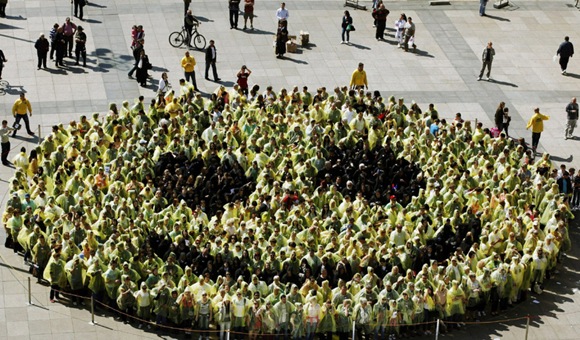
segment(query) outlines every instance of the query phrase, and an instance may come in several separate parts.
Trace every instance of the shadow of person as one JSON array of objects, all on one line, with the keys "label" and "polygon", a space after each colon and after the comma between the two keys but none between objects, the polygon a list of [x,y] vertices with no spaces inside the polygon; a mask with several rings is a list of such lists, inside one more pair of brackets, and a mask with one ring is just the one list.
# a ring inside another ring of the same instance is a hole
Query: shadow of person
[{"label": "shadow of person", "polygon": [[566,76],[571,77],[571,78],[580,79],[580,75],[578,74],[570,73],[566,73],[565,77]]},{"label": "shadow of person", "polygon": [[503,85],[510,86],[515,88],[519,88],[518,87],[516,84],[508,82],[498,80],[494,79],[490,79],[489,82],[491,83],[495,83],[499,85]]},{"label": "shadow of person", "polygon": [[366,46],[354,43],[350,43],[349,45],[354,47],[358,49],[365,50],[370,50],[372,49]]},{"label": "shadow of person", "polygon": [[486,13],[485,16],[486,17],[490,18],[490,19],[506,22],[511,22],[511,20],[510,19],[496,16],[490,15]]}]

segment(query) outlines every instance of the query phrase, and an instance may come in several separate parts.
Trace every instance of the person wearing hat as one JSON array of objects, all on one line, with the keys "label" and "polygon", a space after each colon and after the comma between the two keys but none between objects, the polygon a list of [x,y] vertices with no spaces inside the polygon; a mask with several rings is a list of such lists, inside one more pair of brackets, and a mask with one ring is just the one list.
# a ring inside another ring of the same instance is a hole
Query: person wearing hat
[{"label": "person wearing hat", "polygon": [[66,287],[67,280],[65,272],[65,268],[66,264],[64,260],[61,259],[60,251],[55,250],[52,255],[44,271],[43,275],[44,279],[50,282],[51,289],[49,298],[52,303],[57,302],[59,298],[59,292]]},{"label": "person wearing hat", "polygon": [[353,312],[352,317],[354,321],[356,330],[357,338],[359,340],[363,339],[363,335],[368,339],[371,335],[372,311],[372,307],[368,302],[366,298],[362,297],[355,306]]},{"label": "person wearing hat", "polygon": [[134,294],[137,289],[137,287],[135,283],[131,281],[131,278],[127,275],[122,275],[121,281],[122,282],[118,290],[118,296],[116,302],[118,307],[121,312],[120,314],[123,321],[125,324],[129,321],[128,317],[132,317],[136,302]]},{"label": "person wearing hat", "polygon": [[75,51],[76,61],[75,65],[79,65],[79,62],[81,56],[83,60],[83,67],[86,67],[86,45],[87,37],[82,26],[78,25],[75,35]]}]

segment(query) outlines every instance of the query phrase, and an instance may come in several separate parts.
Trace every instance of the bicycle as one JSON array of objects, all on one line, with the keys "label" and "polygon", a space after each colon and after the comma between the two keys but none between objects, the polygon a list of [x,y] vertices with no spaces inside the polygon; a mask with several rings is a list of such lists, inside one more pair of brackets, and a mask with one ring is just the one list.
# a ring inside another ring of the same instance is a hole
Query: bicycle
[{"label": "bicycle", "polygon": [[193,27],[191,35],[191,39],[188,43],[187,38],[189,35],[184,25],[181,30],[182,31],[178,31],[172,32],[169,36],[169,41],[170,45],[176,48],[181,47],[185,42],[189,46],[191,46],[191,40],[197,49],[201,50],[205,49],[206,45],[206,38],[197,31],[197,25]]}]

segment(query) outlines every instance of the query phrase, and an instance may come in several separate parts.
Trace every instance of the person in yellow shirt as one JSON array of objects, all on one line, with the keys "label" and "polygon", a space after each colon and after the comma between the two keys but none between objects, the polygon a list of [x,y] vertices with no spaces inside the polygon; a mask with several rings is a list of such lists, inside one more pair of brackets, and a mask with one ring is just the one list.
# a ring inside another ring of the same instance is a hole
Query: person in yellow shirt
[{"label": "person in yellow shirt", "polygon": [[14,125],[15,129],[12,136],[16,136],[16,133],[19,128],[19,124],[21,120],[24,120],[27,131],[29,135],[33,136],[34,132],[30,128],[30,124],[29,119],[27,114],[32,115],[32,111],[31,104],[25,96],[24,92],[20,93],[20,98],[16,100],[12,108],[12,113],[15,118],[15,122]]},{"label": "person in yellow shirt", "polygon": [[189,51],[186,51],[184,56],[181,61],[181,65],[184,70],[185,79],[193,85],[196,90],[198,89],[195,76],[195,72],[194,70],[196,63],[195,59],[192,55],[191,56]]},{"label": "person in yellow shirt", "polygon": [[368,84],[367,80],[366,71],[364,71],[364,65],[363,63],[359,63],[358,67],[352,74],[350,84],[350,88],[353,89],[358,89],[366,87],[367,90],[368,88]]},{"label": "person in yellow shirt", "polygon": [[540,109],[535,107],[534,111],[534,115],[530,119],[527,124],[526,129],[532,128],[532,149],[535,154],[540,138],[541,134],[544,128],[543,123],[544,120],[548,120],[549,116],[540,113]]}]

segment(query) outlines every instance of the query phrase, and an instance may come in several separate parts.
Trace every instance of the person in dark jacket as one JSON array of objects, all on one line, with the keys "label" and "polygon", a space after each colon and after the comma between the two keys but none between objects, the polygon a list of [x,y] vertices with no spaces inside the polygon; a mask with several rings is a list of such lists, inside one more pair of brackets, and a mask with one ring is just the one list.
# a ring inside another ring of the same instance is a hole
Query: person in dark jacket
[{"label": "person in dark jacket", "polygon": [[219,81],[221,80],[218,76],[216,67],[217,53],[214,40],[210,40],[208,48],[206,49],[205,56],[206,65],[205,70],[205,79],[209,81],[208,73],[209,75],[209,69],[211,65],[212,69],[214,77],[214,81],[218,82]]},{"label": "person in dark jacket", "polygon": [[136,45],[134,49],[133,50],[133,54],[135,61],[134,66],[128,73],[128,78],[132,78],[133,73],[137,70],[137,64],[138,64],[140,60],[141,52],[144,51],[144,41],[145,40],[142,39],[138,40]]},{"label": "person in dark jacket", "polygon": [[[347,29],[350,24],[352,27],[353,20],[351,16],[350,15],[349,11],[345,11],[342,20],[342,39],[341,44],[349,43],[349,40],[350,30]],[[345,38],[345,34],[346,36],[346,41]]]},{"label": "person in dark jacket", "polygon": [[37,54],[38,60],[37,68],[39,71],[42,65],[46,70],[47,66],[46,65],[48,52],[49,50],[49,43],[47,39],[45,37],[43,33],[41,33],[38,40],[36,41],[34,46],[37,51]]},{"label": "person in dark jacket", "polygon": [[141,85],[139,86],[145,87],[148,76],[148,71],[151,67],[151,65],[149,61],[148,56],[146,55],[144,50],[142,50],[141,53],[139,61],[137,62],[136,69],[136,74],[137,82]]},{"label": "person in dark jacket", "polygon": [[570,41],[569,43],[569,38],[567,35],[564,39],[565,41],[561,43],[557,51],[556,55],[560,57],[559,59],[559,63],[561,67],[562,74],[566,76],[566,72],[569,59],[573,56],[574,52],[574,48],[572,43]]},{"label": "person in dark jacket", "polygon": [[373,17],[376,21],[376,34],[375,36],[377,40],[384,40],[384,33],[386,26],[387,17],[390,12],[389,10],[385,8],[384,4],[381,3],[377,9],[373,11]]},{"label": "person in dark jacket", "polygon": [[75,65],[79,65],[79,60],[81,56],[83,60],[83,67],[86,67],[86,43],[87,37],[82,26],[78,26],[77,31],[75,35],[75,49],[76,61]]},{"label": "person in dark jacket", "polygon": [[286,52],[286,43],[288,40],[287,21],[285,20],[280,20],[276,38],[276,49],[275,51],[277,58],[282,58],[283,56]]}]

